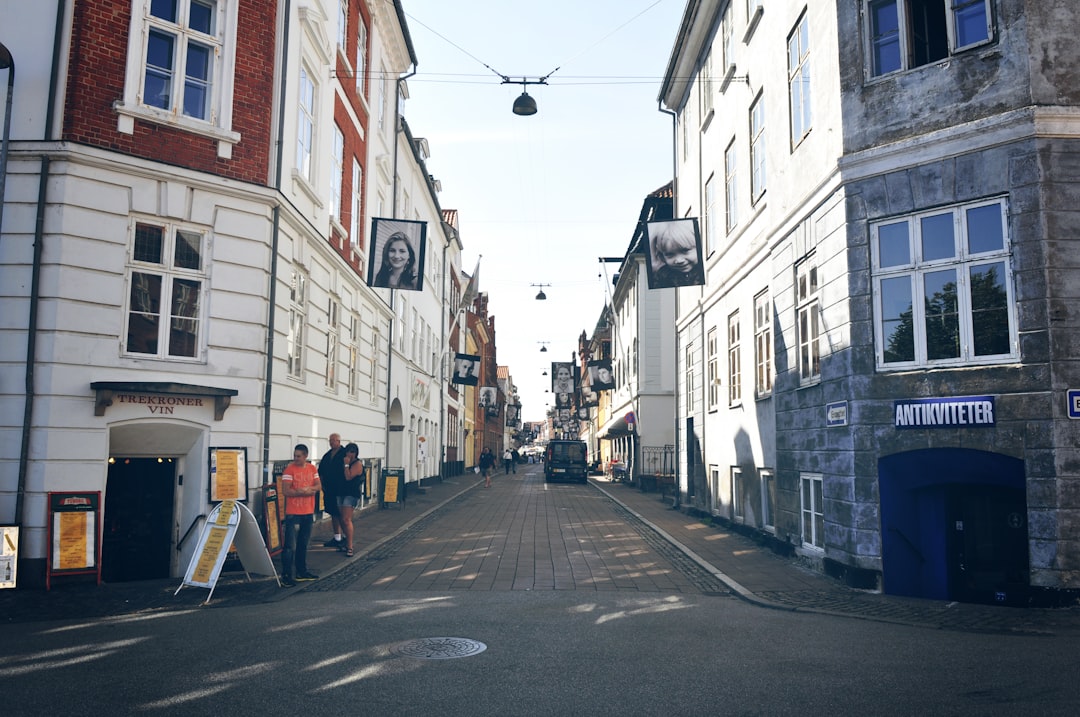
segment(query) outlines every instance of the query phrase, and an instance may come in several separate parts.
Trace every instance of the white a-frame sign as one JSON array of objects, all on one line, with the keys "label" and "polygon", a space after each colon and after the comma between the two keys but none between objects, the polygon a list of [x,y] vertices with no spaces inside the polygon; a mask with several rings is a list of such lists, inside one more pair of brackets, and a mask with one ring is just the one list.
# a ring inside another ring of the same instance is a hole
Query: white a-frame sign
[{"label": "white a-frame sign", "polygon": [[220,503],[212,510],[203,527],[197,546],[182,583],[174,594],[178,594],[185,586],[205,587],[210,590],[205,603],[209,603],[230,547],[234,545],[248,580],[251,572],[277,577],[275,568],[267,550],[255,517],[247,506],[234,500],[227,500]]}]

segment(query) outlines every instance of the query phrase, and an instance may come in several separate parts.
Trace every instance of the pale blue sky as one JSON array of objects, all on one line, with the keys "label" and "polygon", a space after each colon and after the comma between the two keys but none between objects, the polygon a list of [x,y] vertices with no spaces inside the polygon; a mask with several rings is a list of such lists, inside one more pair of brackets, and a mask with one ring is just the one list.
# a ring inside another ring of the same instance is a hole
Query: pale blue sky
[{"label": "pale blue sky", "polygon": [[[522,420],[540,420],[552,399],[549,378],[541,375],[553,360],[569,361],[582,329],[591,334],[604,303],[607,289],[599,256],[621,256],[629,244],[644,196],[672,180],[672,119],[658,110],[657,96],[685,4],[684,0],[555,0],[540,4],[498,0],[402,0],[418,60],[417,75],[408,80],[410,95],[404,114],[414,134],[430,141],[429,172],[442,183],[441,207],[459,211],[465,270],[471,272],[480,253],[480,288],[490,294],[490,309],[496,318],[498,362],[509,367],[522,399]],[[518,117],[510,110],[523,86],[502,83],[498,75],[534,80],[553,72],[547,84],[527,87],[540,109],[533,117]],[[546,284],[547,302],[535,301],[536,283]],[[548,353],[540,353],[539,341],[548,341]]]}]

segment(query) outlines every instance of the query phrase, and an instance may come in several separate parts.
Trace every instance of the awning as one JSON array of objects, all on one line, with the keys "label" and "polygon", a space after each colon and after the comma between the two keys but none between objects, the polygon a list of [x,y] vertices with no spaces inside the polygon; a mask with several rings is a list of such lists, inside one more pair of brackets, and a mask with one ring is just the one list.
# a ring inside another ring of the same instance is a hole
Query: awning
[{"label": "awning", "polygon": [[631,428],[633,424],[627,422],[625,414],[611,419],[603,426],[597,438],[609,440],[615,439],[627,436],[632,434]]}]

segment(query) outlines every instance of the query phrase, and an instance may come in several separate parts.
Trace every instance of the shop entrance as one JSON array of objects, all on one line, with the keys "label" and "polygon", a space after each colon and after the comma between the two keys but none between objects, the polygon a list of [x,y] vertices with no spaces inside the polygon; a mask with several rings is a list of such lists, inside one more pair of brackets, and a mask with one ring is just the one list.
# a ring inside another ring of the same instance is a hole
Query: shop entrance
[{"label": "shop entrance", "polygon": [[1027,515],[1023,461],[1003,455],[968,449],[927,449],[880,458],[879,474],[882,538],[883,584],[886,593],[926,598],[970,602],[1022,604],[1026,599],[1029,585]]},{"label": "shop entrance", "polygon": [[102,579],[108,583],[163,578],[170,577],[174,507],[175,462],[171,459],[124,457],[116,457],[108,471],[103,522],[102,555]]}]

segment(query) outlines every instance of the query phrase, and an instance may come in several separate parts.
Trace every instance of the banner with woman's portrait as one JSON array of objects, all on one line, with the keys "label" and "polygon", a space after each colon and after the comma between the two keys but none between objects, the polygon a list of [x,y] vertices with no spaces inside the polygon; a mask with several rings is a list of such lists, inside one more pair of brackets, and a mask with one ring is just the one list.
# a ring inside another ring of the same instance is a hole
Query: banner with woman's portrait
[{"label": "banner with woman's portrait", "polygon": [[368,268],[368,285],[372,287],[422,291],[423,285],[427,222],[373,217]]}]

